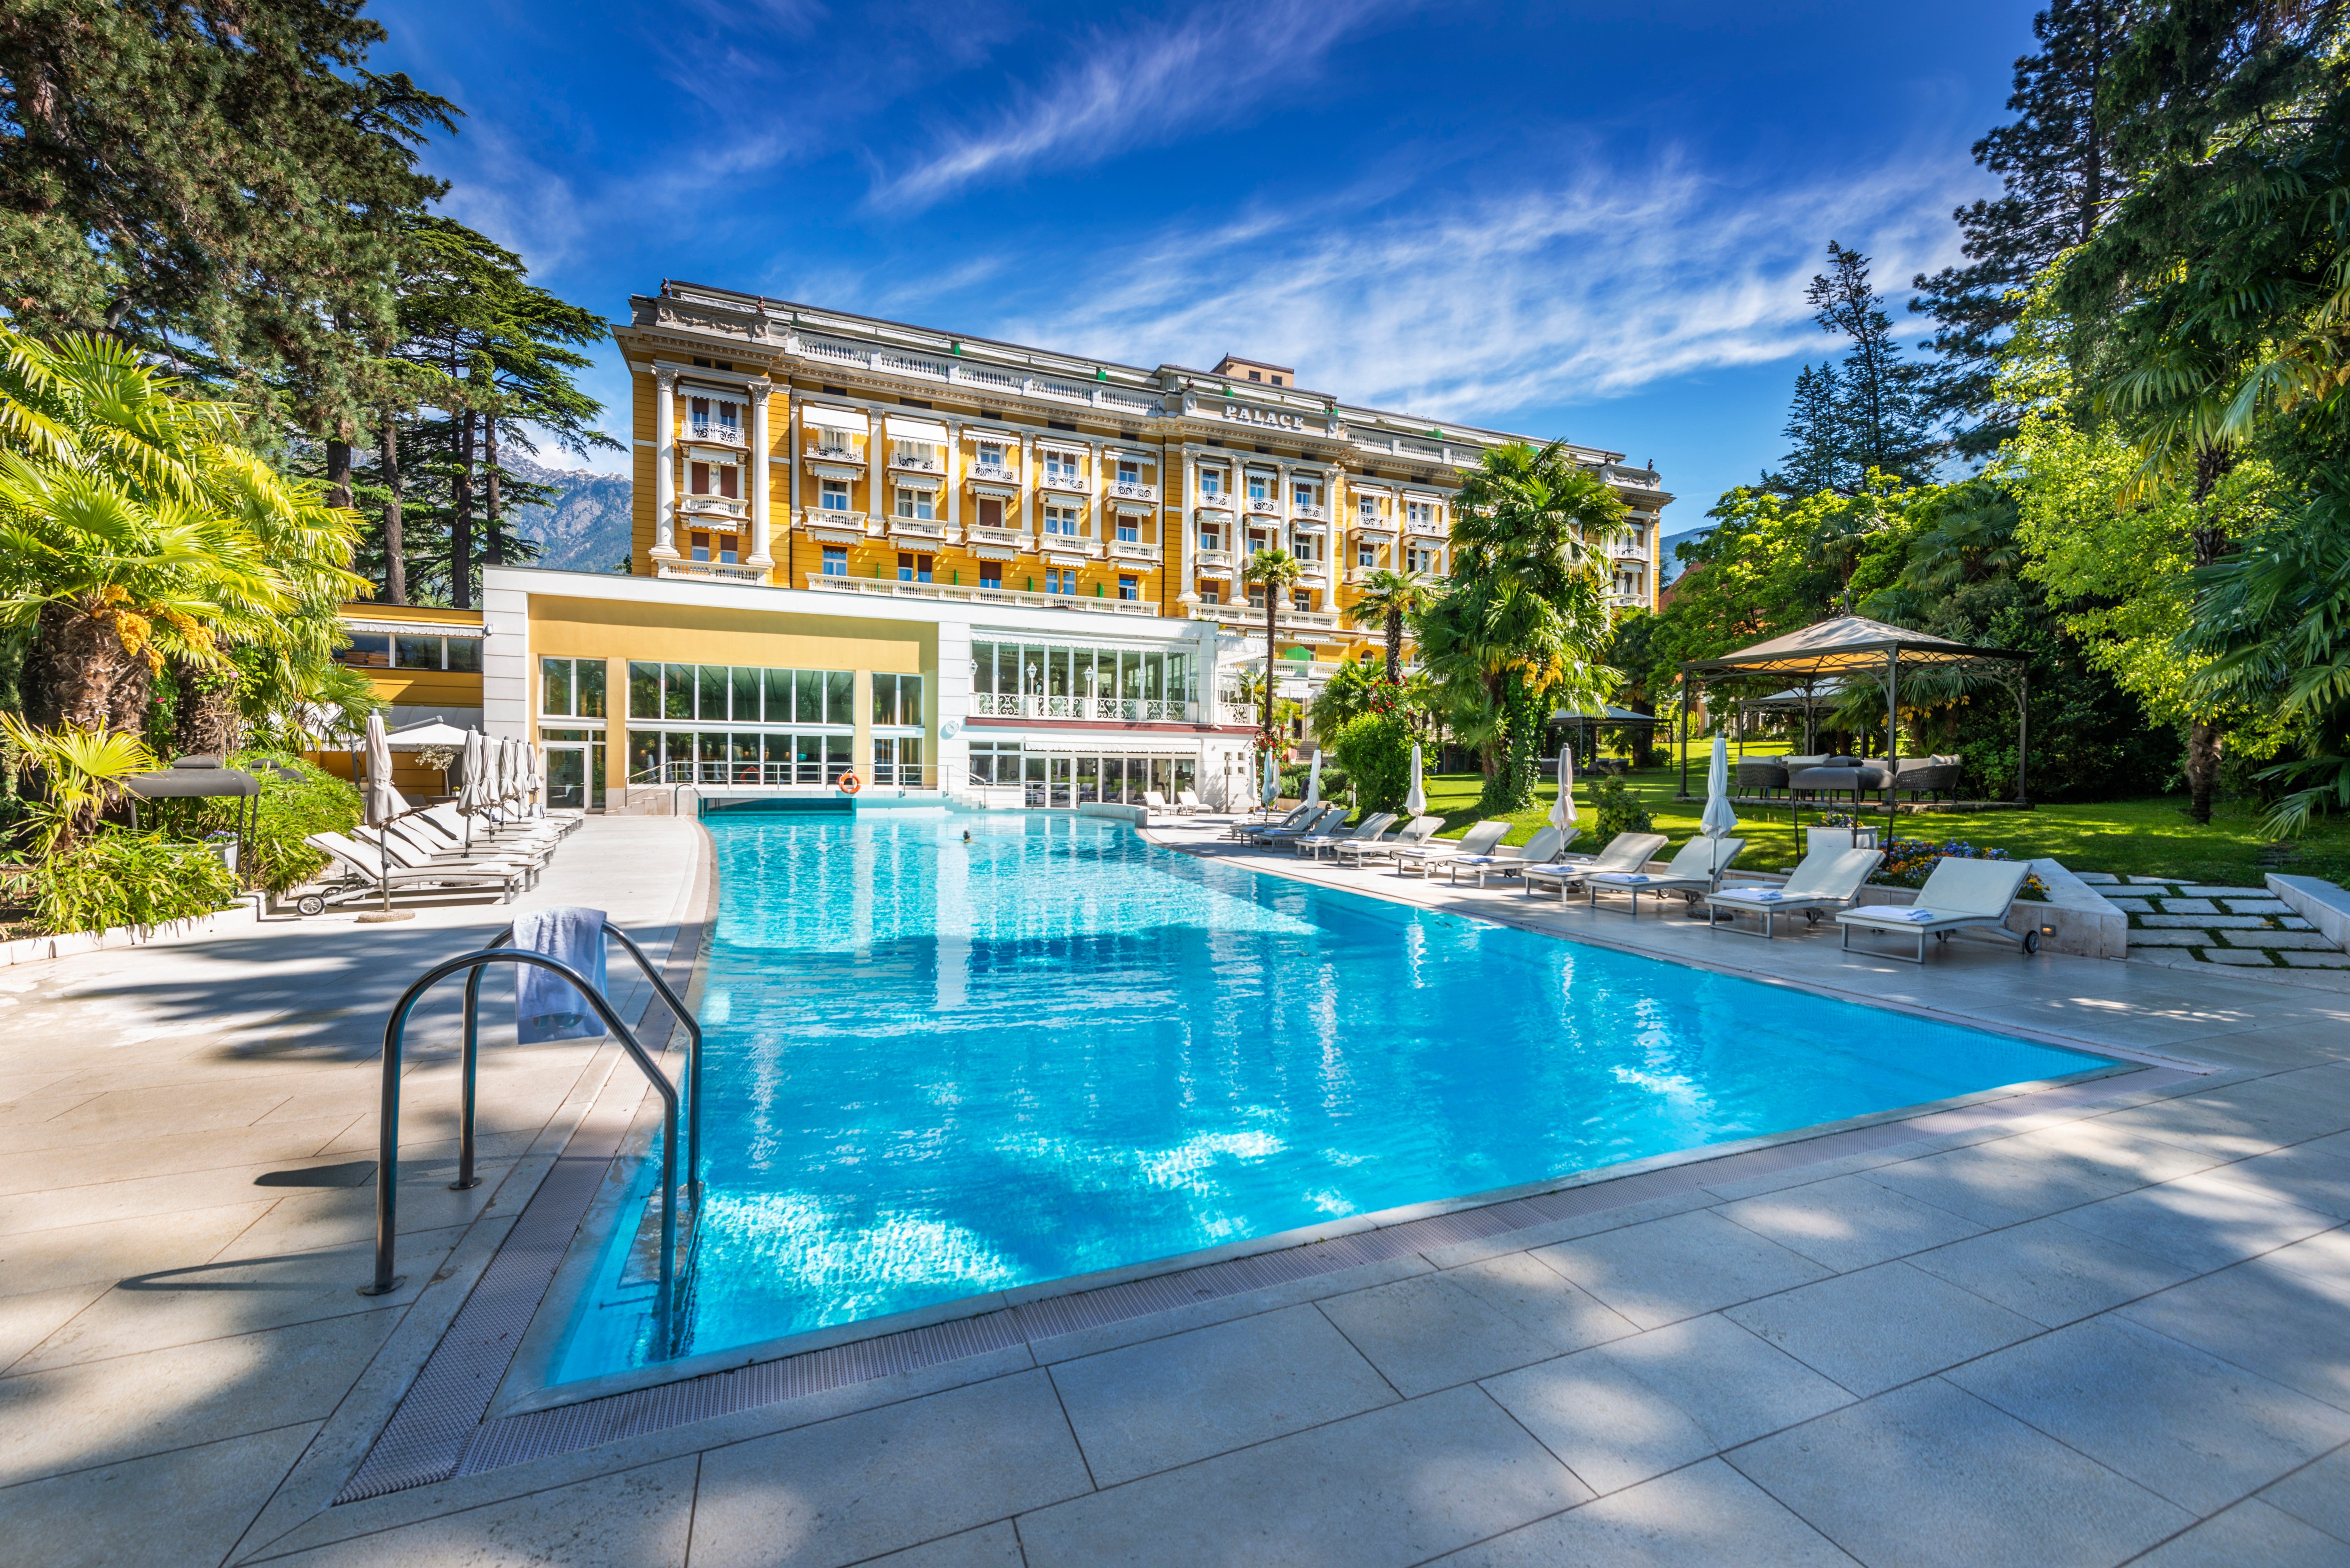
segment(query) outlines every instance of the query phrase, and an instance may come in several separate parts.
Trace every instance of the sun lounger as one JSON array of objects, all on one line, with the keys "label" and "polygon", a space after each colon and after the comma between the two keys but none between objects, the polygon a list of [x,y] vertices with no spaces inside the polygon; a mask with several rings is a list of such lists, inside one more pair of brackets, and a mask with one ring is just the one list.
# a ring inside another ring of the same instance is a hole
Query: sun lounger
[{"label": "sun lounger", "polygon": [[[381,891],[387,878],[383,860],[374,850],[340,834],[324,833],[307,836],[305,842],[328,855],[342,874],[328,889],[299,899],[305,913],[316,913],[328,904],[349,902]],[[503,902],[510,899],[522,884],[523,873],[517,869],[454,867],[415,869],[395,866],[390,870],[389,884],[393,892],[424,892],[446,896],[479,890],[493,893]]]},{"label": "sun lounger", "polygon": [[1918,951],[1914,959],[1893,952],[1884,955],[1923,964],[1928,933],[1943,942],[1955,931],[1970,929],[1992,929],[2017,941],[2022,955],[2037,951],[2039,932],[2034,928],[2017,934],[2004,925],[2008,911],[2031,871],[2028,863],[1943,857],[1937,860],[1914,904],[1908,908],[1879,907],[1846,910],[1835,917],[1843,929],[1843,947],[1848,951],[1854,928],[1881,931],[1916,931]]},{"label": "sun lounger", "polygon": [[1631,915],[1637,918],[1639,897],[1643,892],[1657,896],[1678,892],[1690,904],[1719,888],[1720,880],[1746,847],[1744,839],[1734,837],[1711,838],[1700,835],[1686,842],[1662,874],[1638,870],[1595,872],[1584,878],[1589,907],[1596,908],[1599,893],[1629,893]]},{"label": "sun lounger", "polygon": [[1493,819],[1473,824],[1458,841],[1432,838],[1418,846],[1400,851],[1396,857],[1397,875],[1426,874],[1436,867],[1466,857],[1488,857],[1513,826],[1505,820]]},{"label": "sun lounger", "polygon": [[1171,814],[1171,809],[1161,793],[1155,790],[1148,790],[1144,792],[1142,803],[1148,814],[1157,814],[1165,815]]},{"label": "sun lounger", "polygon": [[1555,863],[1546,867],[1529,867],[1522,874],[1525,890],[1530,897],[1537,887],[1555,888],[1563,903],[1568,890],[1581,887],[1588,876],[1604,873],[1639,870],[1668,840],[1662,834],[1619,834],[1591,858]]},{"label": "sun lounger", "polygon": [[434,855],[396,830],[354,827],[351,836],[363,846],[388,855],[395,869],[423,870],[442,868],[511,871],[521,876],[526,888],[536,881],[540,862],[523,856],[482,853],[447,856]]},{"label": "sun lounger", "polygon": [[478,815],[469,819],[452,805],[441,805],[409,815],[428,820],[462,845],[469,843],[478,848],[490,844],[504,845],[518,842],[541,842],[551,845],[559,841],[569,829],[557,818],[540,823],[501,825],[485,815]]},{"label": "sun lounger", "polygon": [[1227,830],[1225,837],[1244,840],[1258,832],[1296,827],[1304,823],[1312,808],[1299,805],[1276,823],[1268,818],[1261,818],[1253,822],[1246,821],[1236,822]]},{"label": "sun lounger", "polygon": [[418,811],[393,819],[385,832],[406,837],[437,861],[446,862],[473,857],[516,861],[528,864],[536,873],[551,858],[559,841],[555,838],[479,839],[469,846],[462,837],[428,815]]},{"label": "sun lounger", "polygon": [[[1783,888],[1726,888],[1707,896],[1709,926],[1717,927],[1717,916],[1756,915],[1762,919],[1761,938],[1767,940],[1774,936],[1774,920],[1780,915],[1801,911],[1808,922],[1817,922],[1823,912],[1849,907],[1867,877],[1883,860],[1882,851],[1847,846],[1812,851],[1799,863]],[[1728,929],[1740,930],[1733,919]]]},{"label": "sun lounger", "polygon": [[1329,806],[1319,810],[1318,814],[1296,826],[1257,829],[1246,836],[1249,843],[1259,847],[1278,846],[1293,839],[1327,833],[1342,823],[1348,811],[1346,806]]},{"label": "sun lounger", "polygon": [[1180,815],[1196,815],[1203,809],[1202,804],[1195,791],[1182,790],[1177,793],[1174,811]]},{"label": "sun lounger", "polygon": [[1311,852],[1312,857],[1318,859],[1324,849],[1359,840],[1376,840],[1396,819],[1396,813],[1381,813],[1370,815],[1354,828],[1290,841],[1293,850],[1302,857]]},{"label": "sun lounger", "polygon": [[1456,885],[1462,872],[1473,872],[1481,888],[1490,877],[1515,877],[1534,867],[1546,865],[1555,861],[1577,831],[1546,825],[1524,846],[1498,846],[1488,855],[1457,857],[1445,866],[1451,878]]},{"label": "sun lounger", "polygon": [[1342,865],[1351,862],[1358,866],[1378,859],[1391,859],[1399,854],[1427,842],[1444,824],[1441,816],[1423,815],[1414,818],[1401,829],[1376,839],[1354,839],[1335,846],[1334,857]]}]

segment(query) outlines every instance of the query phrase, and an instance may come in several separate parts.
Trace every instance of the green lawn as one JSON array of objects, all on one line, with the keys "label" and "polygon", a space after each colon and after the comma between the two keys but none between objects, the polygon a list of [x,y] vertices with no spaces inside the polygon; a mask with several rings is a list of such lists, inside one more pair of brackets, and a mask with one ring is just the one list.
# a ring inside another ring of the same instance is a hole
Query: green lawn
[{"label": "green lawn", "polygon": [[[2260,886],[2266,869],[2281,869],[2341,882],[2350,879],[2350,822],[2327,818],[2281,863],[2263,863],[2259,808],[2244,803],[2222,803],[2209,827],[2190,822],[2183,795],[2095,804],[2039,806],[2028,811],[1920,814],[1898,819],[1902,836],[1962,839],[1976,846],[2001,847],[2018,858],[2051,857],[2073,870],[2170,875],[2225,885]],[[1790,867],[1800,855],[1793,812],[1783,805],[1762,809],[1741,808],[1741,831],[1752,843],[1742,864],[1758,869]],[[1678,766],[1641,771],[1627,780],[1654,818],[1655,829],[1679,841],[1697,830],[1702,802],[1674,803]],[[1459,836],[1473,821],[1482,779],[1473,774],[1430,775],[1424,781],[1430,811],[1446,817],[1445,836]],[[1546,818],[1555,790],[1544,783],[1536,806],[1514,815],[1507,843],[1524,843]],[[1578,780],[1577,799],[1586,835],[1593,829],[1588,776]],[[1692,758],[1691,786],[1701,794],[1703,774]],[[1806,806],[1803,821],[1815,825],[1819,812]]]}]

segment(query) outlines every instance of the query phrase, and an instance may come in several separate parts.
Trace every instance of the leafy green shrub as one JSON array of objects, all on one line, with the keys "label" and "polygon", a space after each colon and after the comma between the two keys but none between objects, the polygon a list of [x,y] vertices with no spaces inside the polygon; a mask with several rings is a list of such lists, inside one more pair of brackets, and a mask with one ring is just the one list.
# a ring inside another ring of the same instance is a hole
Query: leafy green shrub
[{"label": "leafy green shrub", "polygon": [[236,882],[209,845],[109,827],[7,878],[9,893],[29,904],[41,929],[51,934],[99,931],[117,927],[147,928],[213,911],[236,901]]},{"label": "leafy green shrub", "polygon": [[1358,807],[1367,813],[1399,810],[1409,788],[1410,736],[1404,723],[1392,717],[1367,714],[1349,721],[1335,736],[1333,749],[1357,791]]},{"label": "leafy green shrub", "polygon": [[[258,752],[237,754],[229,764],[251,773],[264,783],[257,824],[251,828],[239,869],[246,886],[281,894],[317,875],[327,865],[328,857],[303,842],[307,835],[324,832],[348,833],[364,815],[358,788],[295,756]],[[185,838],[235,830],[242,800],[156,802],[150,809],[160,826]],[[298,774],[295,781],[280,777],[279,767]]]},{"label": "leafy green shrub", "polygon": [[1599,779],[1592,787],[1590,796],[1595,814],[1595,827],[1598,846],[1603,846],[1622,833],[1647,833],[1652,831],[1652,818],[1621,776],[1610,775]]}]

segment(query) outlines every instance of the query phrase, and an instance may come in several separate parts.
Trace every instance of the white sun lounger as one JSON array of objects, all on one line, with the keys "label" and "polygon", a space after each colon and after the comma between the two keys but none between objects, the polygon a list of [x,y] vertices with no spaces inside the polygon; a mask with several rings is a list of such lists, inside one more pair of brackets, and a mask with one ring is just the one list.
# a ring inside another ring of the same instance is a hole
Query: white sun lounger
[{"label": "white sun lounger", "polygon": [[1690,903],[1718,888],[1721,879],[1745,847],[1745,839],[1735,837],[1711,838],[1700,834],[1684,844],[1664,872],[1653,874],[1639,870],[1593,872],[1584,879],[1589,907],[1596,909],[1597,897],[1602,892],[1630,894],[1630,913],[1637,918],[1639,897],[1643,892],[1657,896],[1679,892]]},{"label": "white sun lounger", "polygon": [[[1717,916],[1746,914],[1760,916],[1762,928],[1758,935],[1765,940],[1773,938],[1776,917],[1801,911],[1808,922],[1816,922],[1824,911],[1848,907],[1866,879],[1883,859],[1882,850],[1842,847],[1813,851],[1799,863],[1783,888],[1743,887],[1721,889],[1706,897],[1710,927],[1719,929]],[[1740,930],[1733,919],[1727,929]]]},{"label": "white sun lounger", "polygon": [[1442,816],[1422,815],[1414,818],[1401,829],[1376,839],[1354,839],[1335,846],[1335,857],[1342,865],[1351,861],[1358,867],[1373,860],[1391,858],[1428,841],[1443,825]]},{"label": "white sun lounger", "polygon": [[1396,813],[1380,813],[1370,815],[1354,828],[1290,840],[1293,851],[1302,857],[1311,852],[1312,857],[1318,859],[1323,850],[1359,840],[1376,840],[1396,819]]},{"label": "white sun lounger", "polygon": [[1202,805],[1196,792],[1189,790],[1177,791],[1176,801],[1173,810],[1179,815],[1195,815],[1202,810]]},{"label": "white sun lounger", "polygon": [[1266,819],[1237,822],[1228,828],[1225,836],[1235,839],[1245,839],[1260,832],[1296,827],[1304,822],[1311,808],[1300,805],[1277,823]]},{"label": "white sun lounger", "polygon": [[1843,929],[1843,948],[1848,951],[1854,928],[1880,931],[1916,931],[1918,950],[1914,958],[1892,952],[1885,955],[1923,964],[1928,933],[1943,942],[1957,929],[1987,929],[2017,940],[2022,953],[2028,956],[2039,949],[2037,928],[2016,933],[2004,925],[2009,909],[2031,871],[2028,863],[1945,857],[1938,860],[1912,907],[1878,907],[1848,910],[1835,917]]},{"label": "white sun lounger", "polygon": [[1464,857],[1489,857],[1513,825],[1503,819],[1491,819],[1472,825],[1457,842],[1433,838],[1419,846],[1399,851],[1396,857],[1397,875],[1426,874],[1437,867]]},{"label": "white sun lounger", "polygon": [[1662,834],[1620,834],[1592,857],[1528,868],[1522,874],[1525,890],[1530,897],[1537,886],[1555,887],[1563,903],[1568,889],[1581,886],[1588,876],[1609,872],[1639,870],[1668,840]]},{"label": "white sun lounger", "polygon": [[1297,826],[1257,829],[1247,836],[1248,842],[1258,847],[1278,846],[1292,840],[1326,833],[1343,822],[1348,808],[1341,805],[1322,808],[1317,815]]},{"label": "white sun lounger", "polygon": [[526,888],[535,883],[541,862],[525,856],[506,854],[437,855],[398,831],[360,826],[353,828],[351,836],[364,847],[388,854],[394,869],[422,870],[445,868],[452,870],[514,871],[521,876]]},{"label": "white sun lounger", "polygon": [[[520,869],[455,867],[413,869],[394,865],[388,877],[393,892],[423,892],[449,896],[473,891],[487,892],[504,901],[511,898],[524,879]],[[329,902],[348,902],[380,890],[386,879],[384,862],[374,850],[340,834],[324,833],[307,836],[306,842],[328,855],[344,872],[340,886],[300,900],[306,907],[315,898],[321,907]]]},{"label": "white sun lounger", "polygon": [[1481,888],[1490,877],[1518,877],[1530,868],[1555,862],[1579,829],[1564,829],[1545,824],[1524,846],[1498,846],[1488,855],[1458,857],[1445,865],[1451,881],[1456,884],[1463,872],[1473,872]]}]

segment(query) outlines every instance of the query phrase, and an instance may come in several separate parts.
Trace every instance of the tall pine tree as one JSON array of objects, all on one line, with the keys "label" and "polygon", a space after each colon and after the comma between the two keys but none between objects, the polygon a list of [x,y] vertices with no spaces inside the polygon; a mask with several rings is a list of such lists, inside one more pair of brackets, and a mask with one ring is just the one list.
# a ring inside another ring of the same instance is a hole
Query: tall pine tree
[{"label": "tall pine tree", "polygon": [[1902,359],[1882,297],[1869,278],[1869,258],[1832,240],[1828,245],[1829,271],[1814,275],[1805,296],[1823,331],[1846,338],[1847,346],[1835,396],[1844,490],[1864,485],[1872,468],[1913,483],[1928,483],[1940,452],[1918,408],[1922,366]]},{"label": "tall pine tree", "polygon": [[2101,91],[2110,96],[2114,67],[2146,5],[2126,0],[2054,0],[2033,23],[2039,51],[2017,59],[2009,109],[2020,118],[1993,130],[1973,146],[1974,161],[2002,178],[2004,193],[1954,211],[1968,265],[1915,277],[1910,309],[1933,316],[1939,328],[1928,346],[1939,358],[1923,389],[1921,410],[1929,419],[1949,422],[1955,449],[1966,456],[1981,457],[2014,431],[2016,413],[2000,407],[1992,385],[2000,346],[2021,315],[2027,284],[2062,251],[2087,243],[2128,183],[2127,168],[2116,145],[2116,115],[2099,109]]},{"label": "tall pine tree", "polygon": [[1796,498],[1811,496],[1822,491],[1849,492],[1853,477],[1846,455],[1846,441],[1836,372],[1833,364],[1825,363],[1814,368],[1807,364],[1799,371],[1784,433],[1794,445],[1782,460],[1784,469],[1763,475],[1761,487]]}]

